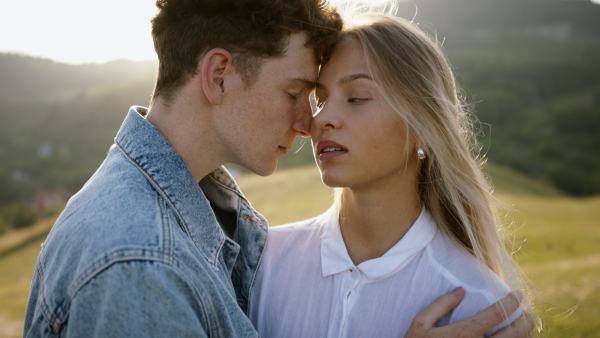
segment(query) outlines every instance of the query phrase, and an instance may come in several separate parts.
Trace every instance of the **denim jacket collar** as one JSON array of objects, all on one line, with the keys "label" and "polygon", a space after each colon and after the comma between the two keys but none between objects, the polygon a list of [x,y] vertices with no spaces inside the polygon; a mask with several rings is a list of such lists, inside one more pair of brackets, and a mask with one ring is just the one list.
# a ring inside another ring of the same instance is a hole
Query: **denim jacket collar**
[{"label": "denim jacket collar", "polygon": [[[129,160],[140,169],[159,194],[163,196],[177,216],[184,232],[190,237],[202,255],[212,264],[216,266],[220,251],[225,240],[225,236],[218,224],[209,202],[195,180],[181,157],[158,130],[141,115],[147,112],[146,108],[132,106],[115,139],[115,143]],[[206,226],[198,226],[202,223]],[[160,161],[160,165],[155,164]]]},{"label": "denim jacket collar", "polygon": [[[197,183],[183,160],[158,130],[142,116],[146,114],[147,109],[142,107],[132,107],[129,112],[115,139],[115,143],[123,153],[146,177],[160,195],[165,199],[176,215],[183,230],[192,240],[203,257],[217,270],[218,261],[220,256],[225,260],[237,298],[239,306],[246,312],[251,289],[263,254],[266,241],[268,224],[265,218],[253,209],[225,168],[218,168]],[[216,218],[213,207],[217,207],[233,215],[228,226],[233,230],[232,239],[226,236]]]}]

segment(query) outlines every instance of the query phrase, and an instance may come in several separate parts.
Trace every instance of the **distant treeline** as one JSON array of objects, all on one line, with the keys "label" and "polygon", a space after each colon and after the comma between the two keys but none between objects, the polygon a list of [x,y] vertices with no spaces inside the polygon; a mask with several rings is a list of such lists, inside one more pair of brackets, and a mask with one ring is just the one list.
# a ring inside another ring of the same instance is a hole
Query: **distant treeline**
[{"label": "distant treeline", "polygon": [[434,0],[417,0],[420,9],[415,22],[432,22],[456,70],[460,84],[465,88],[468,101],[472,103],[481,124],[483,149],[490,161],[509,166],[530,176],[547,181],[567,193],[578,196],[597,194],[600,190],[600,69],[600,6],[587,1],[533,0],[451,0],[444,12],[432,10],[441,2]]},{"label": "distant treeline", "polygon": [[[587,1],[520,0],[415,0],[418,10],[415,20],[431,32],[435,29],[458,75],[458,79],[481,122],[481,140],[490,161],[509,166],[538,179],[546,180],[567,193],[580,196],[600,193],[600,91],[600,7]],[[148,104],[156,72],[156,62],[117,61],[101,65],[74,66],[18,55],[0,54],[0,218],[5,207],[13,214],[17,205],[28,206],[35,192],[46,189],[63,188],[73,193],[81,187],[102,161],[129,107]],[[296,154],[288,155],[279,162],[281,167],[312,163],[310,140],[305,140],[305,146]],[[412,18],[415,6],[401,3],[399,15]]]},{"label": "distant treeline", "polygon": [[29,209],[33,195],[41,191],[51,191],[61,188],[71,194],[79,190],[103,160],[130,105],[148,105],[156,72],[156,62],[116,61],[101,65],[86,65],[76,66],[56,63],[48,60],[0,53],[0,233],[5,228],[17,227],[22,223],[14,215],[23,215],[19,218],[30,219],[24,210]]}]

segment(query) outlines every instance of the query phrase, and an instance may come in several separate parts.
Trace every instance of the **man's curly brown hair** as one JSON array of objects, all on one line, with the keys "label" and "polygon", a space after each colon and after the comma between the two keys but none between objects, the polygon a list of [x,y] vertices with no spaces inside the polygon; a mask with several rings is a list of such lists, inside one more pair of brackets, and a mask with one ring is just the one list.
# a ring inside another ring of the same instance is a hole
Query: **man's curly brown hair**
[{"label": "man's curly brown hair", "polygon": [[259,73],[263,59],[283,56],[290,34],[305,32],[308,37],[307,46],[313,48],[316,60],[320,63],[325,61],[342,28],[342,21],[340,15],[328,5],[327,0],[157,0],[156,5],[160,11],[152,20],[152,33],[155,47],[159,60],[159,69],[153,96],[153,102],[159,95],[170,102],[173,95],[195,72],[198,60],[210,49],[219,47],[228,50],[233,56],[234,65],[247,85],[251,85]]}]

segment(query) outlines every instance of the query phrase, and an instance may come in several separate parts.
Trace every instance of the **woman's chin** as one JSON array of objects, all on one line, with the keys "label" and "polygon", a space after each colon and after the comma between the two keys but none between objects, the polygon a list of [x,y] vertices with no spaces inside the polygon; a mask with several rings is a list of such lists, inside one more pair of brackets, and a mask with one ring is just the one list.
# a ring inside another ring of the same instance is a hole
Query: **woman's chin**
[{"label": "woman's chin", "polygon": [[334,188],[346,187],[348,185],[344,183],[344,180],[342,180],[338,177],[332,177],[332,175],[325,175],[321,172],[321,177],[323,184],[329,187]]}]

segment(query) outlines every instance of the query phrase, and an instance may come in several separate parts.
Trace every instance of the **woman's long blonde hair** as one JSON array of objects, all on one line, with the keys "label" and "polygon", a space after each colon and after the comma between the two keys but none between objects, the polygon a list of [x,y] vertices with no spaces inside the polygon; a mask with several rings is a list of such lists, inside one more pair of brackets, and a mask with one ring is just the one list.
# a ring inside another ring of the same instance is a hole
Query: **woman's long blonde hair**
[{"label": "woman's long blonde hair", "polygon": [[[346,18],[345,27],[340,40],[355,39],[362,44],[366,64],[371,75],[377,84],[384,99],[402,118],[418,144],[424,149],[427,156],[421,163],[419,191],[421,201],[433,217],[439,228],[459,243],[505,281],[511,288],[526,291],[523,274],[507,250],[499,233],[501,226],[493,199],[492,190],[481,169],[483,162],[473,128],[474,118],[460,96],[453,72],[437,40],[426,33],[413,23],[389,14],[364,13],[350,19]],[[339,212],[342,201],[342,192],[338,189],[335,195],[335,202],[331,210]],[[532,309],[526,296],[521,304],[525,307]],[[406,149],[407,155],[416,156],[415,149]]]}]

